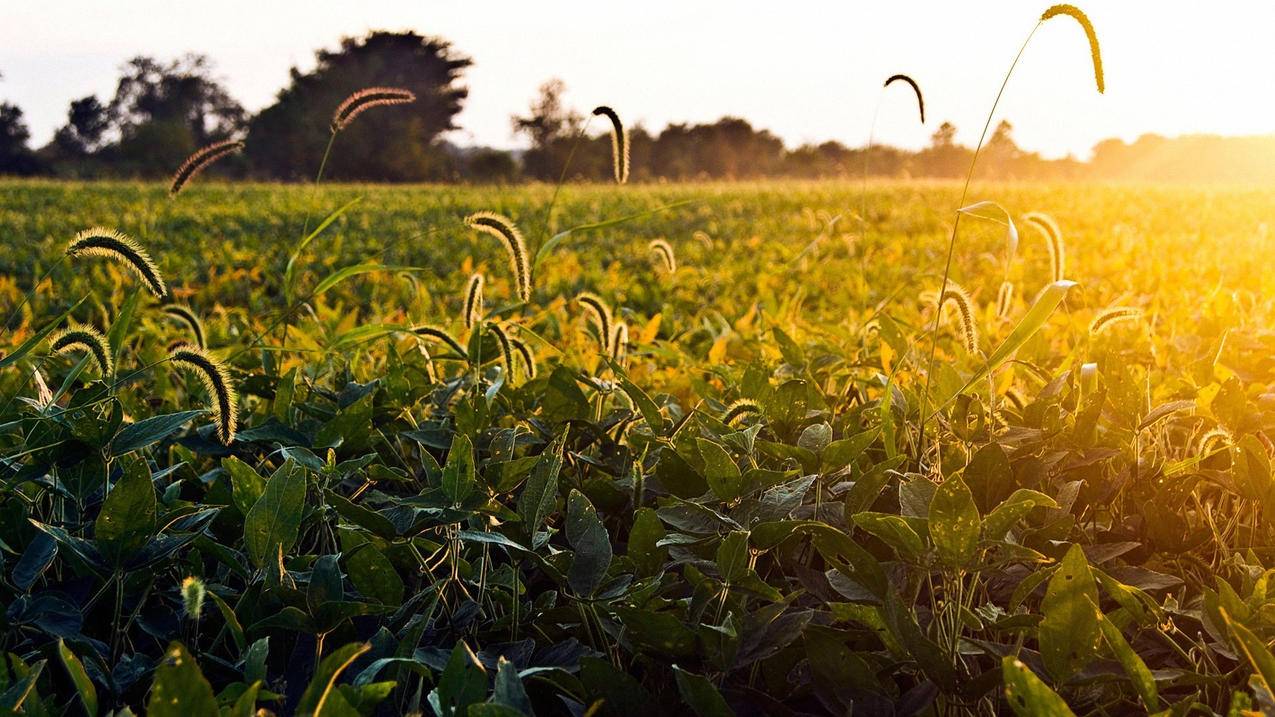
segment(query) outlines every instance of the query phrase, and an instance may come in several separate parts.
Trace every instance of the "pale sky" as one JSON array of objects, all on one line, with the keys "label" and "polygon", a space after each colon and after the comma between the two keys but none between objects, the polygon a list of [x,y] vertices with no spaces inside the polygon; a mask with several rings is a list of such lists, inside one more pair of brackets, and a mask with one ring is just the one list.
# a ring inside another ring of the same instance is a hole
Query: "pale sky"
[{"label": "pale sky", "polygon": [[[235,98],[253,111],[269,104],[293,67],[312,68],[314,50],[372,29],[408,29],[443,37],[476,62],[465,77],[471,93],[452,141],[515,148],[509,117],[525,110],[542,81],[556,76],[568,84],[568,103],[584,111],[605,102],[625,119],[657,130],[669,122],[710,121],[731,113],[778,134],[789,145],[834,139],[855,147],[865,144],[883,79],[900,71],[915,77],[926,95],[928,126],[918,126],[914,101],[903,84],[886,92],[876,130],[876,142],[916,149],[944,119],[957,124],[961,143],[973,144],[1007,67],[1048,0],[925,1],[697,0],[495,2],[490,0],[121,0],[3,0],[0,23],[0,98],[23,108],[38,147],[64,122],[68,101],[91,93],[110,98],[121,62],[140,53],[166,59],[187,51],[208,54]],[[1094,142],[1112,136],[1130,140],[1145,132],[1243,134],[1275,133],[1275,98],[1266,81],[1275,65],[1275,3],[1262,1],[1080,0],[1100,35],[1108,93],[1096,94],[1083,30],[1067,18],[1054,19],[1036,34],[997,112],[1015,124],[1018,144],[1050,156],[1087,155]]]}]

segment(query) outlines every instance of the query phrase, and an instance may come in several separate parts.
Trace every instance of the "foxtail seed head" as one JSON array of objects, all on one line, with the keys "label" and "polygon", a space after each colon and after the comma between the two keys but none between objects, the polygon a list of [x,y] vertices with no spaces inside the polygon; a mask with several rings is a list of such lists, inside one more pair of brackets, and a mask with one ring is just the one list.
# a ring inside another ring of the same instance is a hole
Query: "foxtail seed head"
[{"label": "foxtail seed head", "polygon": [[156,265],[144,248],[128,236],[116,230],[99,227],[94,227],[78,233],[67,246],[65,250],[66,255],[73,259],[83,256],[93,256],[106,258],[121,263],[133,272],[156,298],[163,299],[167,297],[167,287]]},{"label": "foxtail seed head", "polygon": [[236,140],[227,140],[208,145],[198,150],[187,158],[179,167],[172,179],[170,187],[170,196],[175,196],[197,175],[210,165],[224,157],[243,149],[244,142]]},{"label": "foxtail seed head", "polygon": [[940,311],[949,301],[956,307],[958,315],[958,321],[962,342],[969,353],[974,354],[978,353],[978,336],[973,301],[967,292],[957,284],[949,281],[943,299],[940,303]]},{"label": "foxtail seed head", "polygon": [[590,292],[582,292],[576,298],[577,303],[581,305],[589,316],[591,322],[596,329],[600,347],[604,354],[609,354],[612,331],[612,314],[610,308],[600,297]]},{"label": "foxtail seed head", "polygon": [[474,273],[469,279],[467,285],[463,312],[464,324],[468,330],[481,321],[483,313],[483,299],[484,277],[479,273]]},{"label": "foxtail seed head", "polygon": [[1112,326],[1122,322],[1139,320],[1143,315],[1143,310],[1135,307],[1112,307],[1096,313],[1089,326],[1089,332],[1091,336],[1101,335]]},{"label": "foxtail seed head", "polygon": [[389,87],[371,87],[357,91],[346,98],[335,110],[331,123],[331,129],[334,134],[344,129],[359,115],[373,107],[397,105],[414,102],[417,98],[414,93],[406,89]]},{"label": "foxtail seed head", "polygon": [[659,257],[668,273],[672,274],[676,272],[677,267],[675,255],[672,247],[665,239],[655,239],[650,242],[648,246],[653,253]]},{"label": "foxtail seed head", "polygon": [[1012,305],[1013,293],[1014,286],[1012,282],[1008,281],[1003,281],[998,291],[997,304],[997,318],[1002,319],[1007,318]]},{"label": "foxtail seed head", "polygon": [[199,378],[210,398],[216,422],[218,437],[224,445],[229,445],[233,442],[237,427],[237,394],[232,384],[229,372],[223,363],[202,349],[192,344],[182,344],[172,349],[169,354],[169,360],[176,366],[193,371]]},{"label": "foxtail seed head", "polygon": [[515,337],[510,337],[510,343],[522,363],[524,374],[527,379],[534,379],[537,375],[537,366],[532,352],[530,348],[526,343]]},{"label": "foxtail seed head", "polygon": [[530,301],[532,290],[532,271],[530,259],[524,238],[511,220],[501,215],[490,212],[478,212],[465,217],[465,224],[473,229],[493,236],[500,240],[508,253],[511,267],[516,283],[519,300],[525,302]]},{"label": "foxtail seed head", "polygon": [[1042,23],[1060,15],[1065,15],[1071,17],[1079,23],[1083,29],[1089,42],[1091,56],[1097,90],[1100,94],[1105,92],[1105,82],[1101,55],[1098,41],[1093,25],[1083,11],[1071,4],[1056,4],[1047,9],[1041,16]]},{"label": "foxtail seed head", "polygon": [[163,307],[163,313],[185,324],[190,330],[193,336],[195,344],[202,349],[206,348],[205,332],[202,323],[199,318],[190,307],[179,304],[170,304]]},{"label": "foxtail seed head", "polygon": [[622,366],[626,365],[629,341],[629,337],[627,325],[623,322],[617,322],[612,333],[611,344],[611,353],[612,359]]},{"label": "foxtail seed head", "polygon": [[627,182],[630,171],[630,162],[629,135],[615,111],[608,106],[599,106],[593,110],[592,114],[596,116],[604,116],[611,122],[611,135],[613,155],[613,167],[615,179],[619,185]]},{"label": "foxtail seed head", "polygon": [[204,583],[199,577],[189,576],[182,581],[181,588],[183,607],[186,616],[196,621],[200,619],[206,595],[206,588]]},{"label": "foxtail seed head", "polygon": [[458,356],[462,358],[467,357],[467,352],[456,339],[444,330],[438,327],[426,325],[422,325],[411,329],[415,335],[440,341],[445,344]]},{"label": "foxtail seed head", "polygon": [[504,364],[506,373],[512,377],[514,369],[514,364],[513,351],[509,337],[502,327],[496,322],[488,322],[487,329],[496,339],[501,355],[502,364]]},{"label": "foxtail seed head", "polygon": [[50,348],[56,353],[65,355],[77,351],[83,351],[91,355],[102,377],[107,379],[114,374],[113,356],[109,342],[103,334],[91,325],[75,324],[56,332],[50,339]]},{"label": "foxtail seed head", "polygon": [[897,81],[902,81],[909,85],[913,91],[917,100],[921,124],[925,124],[925,108],[923,96],[918,84],[909,76],[903,74],[895,74],[888,78],[882,87],[888,87],[893,83]]},{"label": "foxtail seed head", "polygon": [[1050,261],[1052,281],[1060,281],[1064,279],[1065,267],[1065,247],[1060,229],[1055,221],[1049,216],[1040,212],[1031,212],[1023,216],[1024,221],[1035,228],[1043,234],[1046,240]]},{"label": "foxtail seed head", "polygon": [[741,398],[730,404],[723,413],[721,417],[721,422],[729,426],[733,424],[736,420],[746,415],[756,415],[761,414],[762,410],[760,404],[750,399],[745,399]]}]

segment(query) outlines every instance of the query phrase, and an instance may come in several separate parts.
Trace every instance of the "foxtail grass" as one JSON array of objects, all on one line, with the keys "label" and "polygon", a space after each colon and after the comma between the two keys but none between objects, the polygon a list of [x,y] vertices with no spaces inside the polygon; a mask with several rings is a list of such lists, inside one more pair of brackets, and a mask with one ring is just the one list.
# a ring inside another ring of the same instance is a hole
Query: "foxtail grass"
[{"label": "foxtail grass", "polygon": [[490,235],[500,240],[507,252],[516,284],[518,298],[524,302],[530,301],[532,290],[532,272],[529,254],[524,238],[512,221],[501,215],[490,212],[478,212],[465,217],[465,224],[473,229]]},{"label": "foxtail grass", "polygon": [[973,301],[969,294],[959,285],[954,282],[949,282],[940,305],[940,310],[949,303],[956,307],[958,322],[957,323],[963,345],[970,354],[978,354],[978,333],[975,318],[975,311]]},{"label": "foxtail grass", "polygon": [[615,179],[618,184],[623,184],[627,182],[630,171],[630,160],[629,135],[617,114],[613,109],[607,106],[599,106],[592,111],[593,116],[605,116],[611,124],[611,137],[613,161],[613,170]]},{"label": "foxtail grass", "polygon": [[1140,320],[1143,316],[1143,310],[1136,307],[1111,307],[1097,313],[1090,322],[1089,329],[1089,335],[1096,336],[1103,334],[1113,326],[1123,322]]},{"label": "foxtail grass", "polygon": [[600,297],[590,292],[583,292],[576,296],[576,302],[584,308],[596,330],[601,351],[605,354],[610,354],[610,343],[612,335],[612,314],[610,308]]},{"label": "foxtail grass", "polygon": [[893,83],[900,80],[910,86],[917,100],[920,122],[925,125],[925,106],[922,92],[918,84],[909,76],[905,74],[895,74],[888,78],[883,85],[883,88],[887,88]]},{"label": "foxtail grass", "polygon": [[512,378],[515,367],[512,344],[509,337],[503,328],[496,322],[489,322],[486,329],[496,338],[498,347],[501,355],[501,360],[505,368],[506,374]]},{"label": "foxtail grass", "polygon": [[1008,318],[1009,312],[1012,306],[1014,287],[1013,283],[1009,281],[1003,281],[998,290],[997,303],[997,317],[1002,320]]},{"label": "foxtail grass", "polygon": [[750,399],[738,399],[729,405],[721,415],[721,422],[729,426],[742,417],[749,415],[759,415],[762,411],[760,404]]},{"label": "foxtail grass", "polygon": [[1040,212],[1031,212],[1023,216],[1024,221],[1038,230],[1045,237],[1050,261],[1052,281],[1062,281],[1065,277],[1065,246],[1060,228],[1050,216]]},{"label": "foxtail grass", "polygon": [[433,339],[441,342],[448,346],[456,355],[463,358],[467,356],[467,352],[456,339],[443,329],[435,326],[425,325],[413,327],[412,331],[416,336]]},{"label": "foxtail grass", "polygon": [[629,342],[628,326],[623,322],[617,322],[612,333],[610,350],[612,359],[621,366],[625,366],[627,362],[627,358]]},{"label": "foxtail grass", "polygon": [[666,270],[669,274],[675,273],[677,268],[676,259],[672,246],[665,239],[655,239],[650,242],[648,246],[651,251],[660,258]]},{"label": "foxtail grass", "polygon": [[337,107],[332,118],[330,127],[334,134],[345,129],[362,113],[375,107],[406,104],[416,101],[416,95],[408,89],[390,87],[369,87],[358,91],[350,95]]},{"label": "foxtail grass", "polygon": [[533,379],[537,376],[538,370],[534,355],[527,343],[515,337],[510,337],[509,341],[512,347],[520,359],[524,372],[526,379]]},{"label": "foxtail grass", "polygon": [[1086,35],[1089,45],[1096,86],[1099,93],[1105,93],[1105,80],[1100,48],[1096,33],[1092,24],[1085,13],[1075,6],[1070,4],[1056,4],[1047,9],[1042,15],[1040,22],[1042,23],[1059,16],[1066,16],[1070,17],[1080,24]]},{"label": "foxtail grass", "polygon": [[189,306],[178,304],[170,304],[163,307],[163,313],[185,324],[191,332],[195,345],[202,349],[207,348],[205,331],[202,322]]},{"label": "foxtail grass", "polygon": [[108,381],[114,372],[113,354],[108,340],[102,333],[92,326],[81,324],[73,324],[51,335],[50,347],[53,352],[62,355],[83,351],[91,356],[101,376]]},{"label": "foxtail grass", "polygon": [[463,312],[464,324],[467,329],[471,329],[481,321],[483,313],[483,299],[484,277],[479,273],[474,273],[468,280],[466,289]]},{"label": "foxtail grass", "polygon": [[171,180],[170,195],[174,197],[180,193],[185,186],[207,167],[219,160],[244,148],[244,142],[237,140],[227,140],[208,145],[198,150],[187,158],[179,167]]},{"label": "foxtail grass", "polygon": [[209,396],[216,423],[216,432],[223,445],[232,445],[236,433],[238,416],[237,397],[228,369],[222,362],[194,344],[181,344],[169,352],[169,360],[176,366],[193,371],[200,380]]},{"label": "foxtail grass", "polygon": [[137,276],[143,283],[151,294],[160,299],[166,298],[168,289],[157,266],[143,247],[125,234],[116,230],[100,227],[95,227],[79,232],[65,248],[65,255],[73,259],[81,257],[102,257],[121,264]]}]

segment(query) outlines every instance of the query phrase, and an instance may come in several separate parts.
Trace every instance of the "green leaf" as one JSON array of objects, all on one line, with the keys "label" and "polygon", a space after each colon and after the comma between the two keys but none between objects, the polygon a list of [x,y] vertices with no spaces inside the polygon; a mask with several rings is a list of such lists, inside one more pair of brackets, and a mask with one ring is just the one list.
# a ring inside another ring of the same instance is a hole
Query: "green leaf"
[{"label": "green leaf", "polygon": [[405,590],[404,582],[391,561],[374,545],[348,530],[341,530],[341,543],[346,556],[344,560],[346,569],[351,582],[360,593],[385,605],[397,606],[402,603]]},{"label": "green leaf", "polygon": [[305,471],[290,458],[268,479],[263,493],[247,514],[244,523],[244,543],[250,558],[256,567],[261,568],[281,554],[286,554],[296,542],[305,505],[306,481]]},{"label": "green leaf", "polygon": [[1058,682],[1065,681],[1093,659],[1100,630],[1092,604],[1098,603],[1097,586],[1082,549],[1078,544],[1073,544],[1050,579],[1042,605],[1043,618],[1038,628],[1041,657],[1048,672]]},{"label": "green leaf", "polygon": [[147,714],[151,717],[219,717],[218,705],[210,683],[205,679],[197,663],[181,643],[173,642],[169,646],[160,665],[156,671],[147,708]]},{"label": "green leaf", "polygon": [[648,507],[643,507],[634,512],[634,517],[628,540],[627,554],[637,567],[640,574],[644,576],[651,576],[659,572],[668,557],[668,548],[656,545],[666,536],[666,531],[655,510]]},{"label": "green leaf", "polygon": [[586,420],[590,418],[591,408],[588,400],[576,381],[574,372],[570,368],[561,365],[553,370],[546,385],[541,401],[542,410],[546,420],[552,423],[562,423],[573,419]]},{"label": "green leaf", "polygon": [[1065,701],[1036,676],[1023,662],[1012,656],[1007,656],[1002,659],[1002,670],[1006,699],[1018,717],[1075,717]]},{"label": "green leaf", "polygon": [[896,515],[876,512],[861,512],[853,516],[854,523],[860,528],[888,544],[903,559],[913,563],[919,563],[925,552],[925,545],[919,534],[901,517]]},{"label": "green leaf", "polygon": [[1026,489],[1018,489],[1008,498],[1000,503],[983,521],[983,535],[986,540],[1001,540],[1010,529],[1033,509],[1039,507],[1058,508],[1058,504],[1049,496],[1034,490]]},{"label": "green leaf", "polygon": [[499,705],[512,709],[516,714],[529,715],[535,714],[531,701],[524,687],[517,669],[513,663],[501,656],[498,661],[497,670],[491,700],[492,704]]},{"label": "green leaf", "polygon": [[665,422],[656,404],[645,391],[632,382],[622,368],[617,363],[609,361],[608,363],[612,369],[621,388],[630,398],[654,435],[659,436],[663,434]]},{"label": "green leaf", "polygon": [[1149,713],[1159,712],[1160,704],[1157,687],[1153,675],[1145,663],[1124,637],[1120,629],[1100,611],[1096,604],[1091,602],[1090,604],[1098,619],[1101,632],[1108,646],[1121,664]]},{"label": "green leaf", "polygon": [[434,691],[429,694],[429,701],[438,717],[451,717],[464,714],[471,705],[481,702],[486,695],[488,680],[485,670],[477,658],[464,641],[460,641],[455,646]]},{"label": "green leaf", "polygon": [[466,435],[457,433],[453,438],[442,474],[442,494],[455,506],[460,505],[471,493],[476,485],[476,473],[472,443]]},{"label": "green leaf", "polygon": [[123,469],[123,475],[107,495],[94,526],[95,538],[105,556],[118,564],[125,558],[145,545],[156,532],[156,497],[149,468],[144,460],[135,456],[128,456],[118,461]]},{"label": "green leaf", "polygon": [[206,412],[201,410],[190,410],[151,417],[122,428],[112,441],[111,453],[118,456],[153,444],[171,435],[187,423]]},{"label": "green leaf", "polygon": [[695,443],[704,462],[704,477],[713,493],[720,501],[728,502],[741,496],[744,486],[741,472],[728,451],[717,443],[707,439],[697,438]]},{"label": "green leaf", "polygon": [[359,713],[341,694],[336,688],[336,682],[343,671],[362,655],[371,649],[371,645],[367,643],[352,643],[345,645],[323,658],[305,690],[297,707],[297,714],[319,717],[359,717]]},{"label": "green leaf", "polygon": [[379,512],[354,503],[335,492],[330,490],[325,490],[324,494],[328,502],[339,515],[354,524],[382,538],[391,539],[397,537],[398,531],[394,523]]},{"label": "green leaf", "polygon": [[58,653],[61,661],[71,678],[86,713],[91,717],[95,717],[98,712],[98,697],[94,686],[81,662],[61,638],[57,644]]},{"label": "green leaf", "polygon": [[1040,330],[1066,295],[1069,289],[1077,284],[1073,280],[1059,280],[1046,286],[1027,313],[1002,342],[987,358],[982,368],[975,372],[960,389],[937,404],[934,412],[936,413],[956,396],[962,394],[971,387],[980,384],[990,373],[1012,357],[1036,332]]},{"label": "green leaf", "polygon": [[293,283],[296,261],[301,253],[313,240],[342,215],[361,200],[361,197],[356,197],[331,213],[321,221],[317,227],[297,243],[290,254],[285,267],[284,281],[285,295],[290,304],[294,294]]},{"label": "green leaf", "polygon": [[748,547],[749,533],[745,531],[731,531],[722,539],[717,548],[715,561],[723,581],[727,583],[733,583],[743,578],[749,572],[748,559]]},{"label": "green leaf", "polygon": [[534,535],[539,529],[548,515],[552,512],[558,493],[558,478],[563,462],[563,450],[568,433],[564,431],[558,435],[539,457],[519,497],[517,507],[528,535]]},{"label": "green leaf", "polygon": [[710,681],[704,677],[684,670],[673,664],[673,670],[679,692],[684,703],[688,706],[700,717],[733,717],[735,713],[730,709],[725,700]]},{"label": "green leaf", "polygon": [[240,514],[246,516],[264,492],[266,482],[253,468],[236,457],[230,456],[221,461],[222,468],[227,471],[230,477],[233,501]]},{"label": "green leaf", "polygon": [[306,603],[311,615],[317,615],[325,604],[344,601],[343,580],[336,555],[322,555],[314,563],[306,593]]},{"label": "green leaf", "polygon": [[574,554],[568,574],[568,584],[577,595],[584,597],[592,596],[604,578],[612,560],[612,550],[608,533],[594,507],[585,495],[573,488],[568,497],[566,533]]},{"label": "green leaf", "polygon": [[339,411],[334,417],[323,425],[315,435],[314,448],[342,447],[345,451],[359,451],[365,449],[370,443],[373,428],[372,420],[375,391],[371,391]]},{"label": "green leaf", "polygon": [[555,247],[574,234],[592,231],[617,225],[656,214],[671,209],[699,201],[695,199],[688,199],[675,202],[629,215],[588,224],[579,225],[565,230],[556,234],[546,241],[538,250],[534,259],[533,269],[538,268],[542,261],[552,252]]},{"label": "green leaf", "polygon": [[1219,612],[1231,634],[1235,645],[1244,655],[1255,673],[1255,678],[1259,680],[1268,693],[1275,695],[1275,658],[1267,647],[1264,641],[1246,627],[1233,619],[1225,608],[1219,608]]},{"label": "green leaf", "polygon": [[981,529],[981,520],[972,494],[959,475],[948,478],[936,487],[930,503],[928,516],[930,537],[941,561],[950,566],[958,568],[972,567],[975,561]]},{"label": "green leaf", "polygon": [[[16,680],[0,695],[0,709],[6,710],[5,714],[17,714],[23,707],[27,699],[35,694],[38,702],[38,695],[35,688],[36,684],[42,673],[47,661],[42,659],[28,668],[15,656],[10,655],[10,659],[13,666]],[[34,714],[40,714],[39,710],[29,710]],[[0,668],[0,674],[4,674],[4,670]]]}]

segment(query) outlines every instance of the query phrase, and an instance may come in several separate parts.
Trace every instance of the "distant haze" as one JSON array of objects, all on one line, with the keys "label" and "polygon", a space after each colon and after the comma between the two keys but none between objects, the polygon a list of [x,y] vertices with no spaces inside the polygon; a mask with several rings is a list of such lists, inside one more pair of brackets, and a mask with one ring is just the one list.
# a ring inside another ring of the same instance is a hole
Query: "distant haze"
[{"label": "distant haze", "polygon": [[[373,29],[408,29],[445,38],[476,62],[465,78],[471,93],[452,142],[508,148],[522,146],[510,130],[509,116],[525,110],[540,83],[554,76],[566,81],[569,103],[583,110],[607,102],[627,120],[657,131],[669,122],[710,121],[724,115],[737,115],[780,136],[790,146],[833,139],[854,147],[865,143],[883,79],[897,71],[913,75],[926,93],[928,127],[918,126],[914,102],[902,84],[884,94],[875,141],[918,149],[942,120],[957,124],[959,142],[973,145],[1002,76],[1045,3],[1005,0],[971,3],[902,1],[876,2],[714,2],[651,0],[643,3],[569,2],[520,3],[485,0],[268,0],[225,0],[214,4],[150,0],[103,3],[96,0],[55,0],[45,3],[10,3],[0,48],[0,98],[21,106],[38,147],[64,122],[69,100],[93,93],[109,100],[122,62],[139,53],[166,59],[189,51],[209,55],[234,96],[253,112],[269,104],[293,66],[312,67],[314,50]],[[1248,135],[1275,132],[1274,96],[1264,84],[1275,54],[1267,35],[1275,24],[1275,3],[1106,0],[1081,4],[1098,30],[1106,67],[1107,95],[1095,93],[1083,31],[1068,20],[1054,20],[1037,33],[1006,93],[999,116],[1013,121],[1018,145],[1051,156],[1087,156],[1094,143],[1109,136],[1131,140],[1144,133]]]}]

